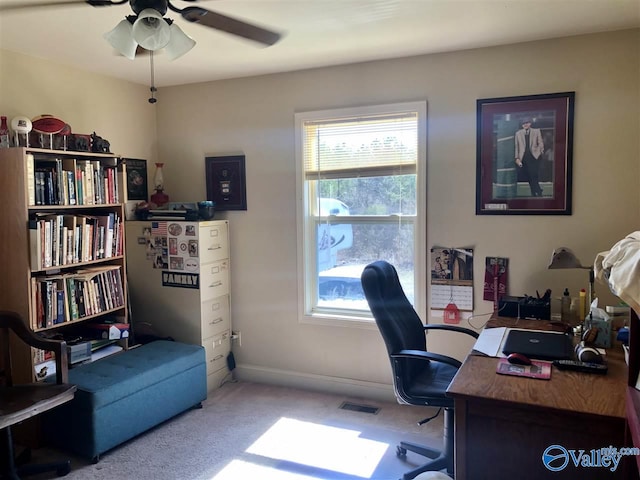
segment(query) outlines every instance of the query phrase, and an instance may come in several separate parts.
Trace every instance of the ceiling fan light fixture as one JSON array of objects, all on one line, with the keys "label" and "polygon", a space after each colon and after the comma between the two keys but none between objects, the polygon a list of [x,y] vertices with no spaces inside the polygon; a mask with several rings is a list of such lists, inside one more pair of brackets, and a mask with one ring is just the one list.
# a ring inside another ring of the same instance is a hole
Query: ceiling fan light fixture
[{"label": "ceiling fan light fixture", "polygon": [[166,45],[165,50],[169,60],[175,60],[188,52],[195,46],[196,42],[179,28],[175,23],[170,25],[170,34],[171,34],[169,43]]},{"label": "ceiling fan light fixture", "polygon": [[133,25],[128,20],[124,19],[112,30],[104,34],[103,36],[111,45],[119,53],[131,60],[135,59],[137,44],[133,37]]},{"label": "ceiling fan light fixture", "polygon": [[169,42],[171,38],[171,31],[168,24],[157,10],[150,8],[144,10],[138,15],[138,19],[134,23],[132,29],[133,39],[142,47],[148,50],[155,51],[165,47]]}]

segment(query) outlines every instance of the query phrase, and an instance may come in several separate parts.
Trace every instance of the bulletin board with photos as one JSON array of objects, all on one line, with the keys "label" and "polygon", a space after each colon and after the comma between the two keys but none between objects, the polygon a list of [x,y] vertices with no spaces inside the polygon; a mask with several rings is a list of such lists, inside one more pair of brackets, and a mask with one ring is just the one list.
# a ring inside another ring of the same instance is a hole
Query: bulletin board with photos
[{"label": "bulletin board with photos", "polygon": [[146,246],[146,258],[153,263],[153,268],[166,270],[174,272],[199,273],[199,244],[197,222],[152,221],[150,227],[144,227],[137,242]]}]

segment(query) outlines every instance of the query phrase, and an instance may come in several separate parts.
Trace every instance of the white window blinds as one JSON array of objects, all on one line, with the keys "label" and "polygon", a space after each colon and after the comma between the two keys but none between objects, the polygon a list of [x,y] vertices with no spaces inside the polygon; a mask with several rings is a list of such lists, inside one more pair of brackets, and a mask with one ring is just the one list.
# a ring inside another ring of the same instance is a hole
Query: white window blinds
[{"label": "white window blinds", "polygon": [[314,180],[321,179],[386,175],[393,171],[401,171],[406,174],[415,173],[416,169],[418,150],[417,126],[418,112],[395,112],[376,116],[335,118],[322,120],[311,120],[303,122],[303,149],[305,178]]}]

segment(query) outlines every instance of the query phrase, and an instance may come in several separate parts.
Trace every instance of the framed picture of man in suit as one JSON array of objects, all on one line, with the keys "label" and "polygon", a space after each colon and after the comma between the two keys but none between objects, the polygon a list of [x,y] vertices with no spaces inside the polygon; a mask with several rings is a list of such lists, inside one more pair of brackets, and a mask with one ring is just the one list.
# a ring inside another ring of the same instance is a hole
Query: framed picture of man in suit
[{"label": "framed picture of man in suit", "polygon": [[575,92],[565,92],[512,97],[477,99],[477,122],[476,215],[572,215],[572,185],[573,120]]}]

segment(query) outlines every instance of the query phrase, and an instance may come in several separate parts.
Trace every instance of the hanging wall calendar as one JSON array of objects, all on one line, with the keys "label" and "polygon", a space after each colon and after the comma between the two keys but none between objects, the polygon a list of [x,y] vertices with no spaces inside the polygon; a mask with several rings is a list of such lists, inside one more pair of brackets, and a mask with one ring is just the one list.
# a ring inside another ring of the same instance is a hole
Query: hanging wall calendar
[{"label": "hanging wall calendar", "polygon": [[473,248],[456,248],[434,247],[431,251],[431,299],[430,306],[432,310],[445,310],[449,304],[454,304],[461,311],[473,311]]}]

